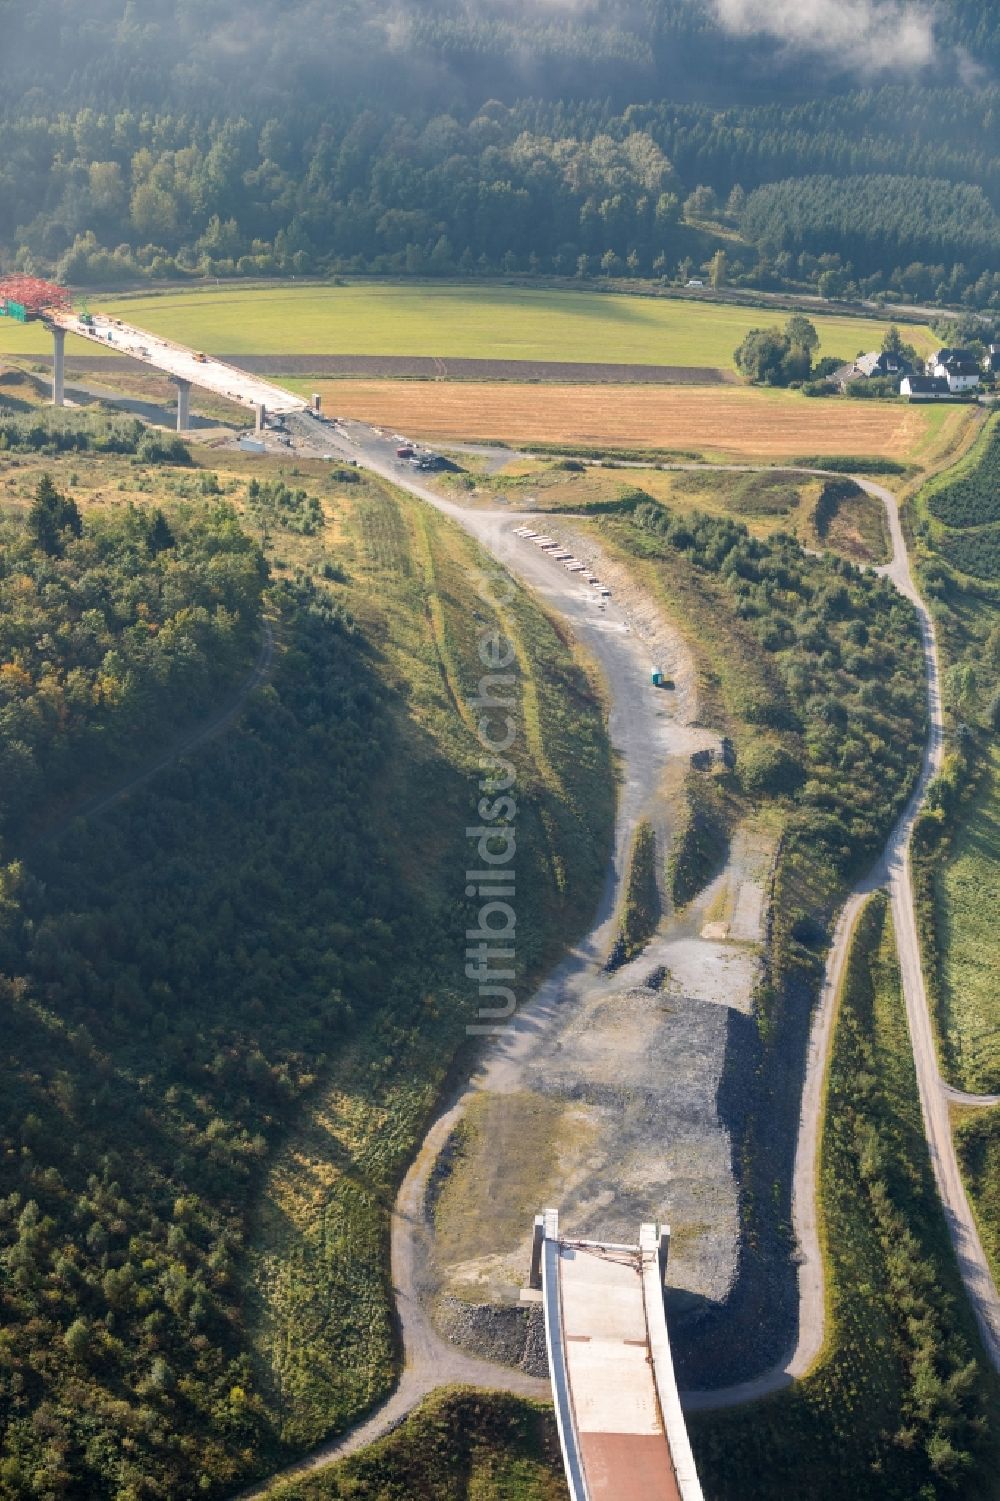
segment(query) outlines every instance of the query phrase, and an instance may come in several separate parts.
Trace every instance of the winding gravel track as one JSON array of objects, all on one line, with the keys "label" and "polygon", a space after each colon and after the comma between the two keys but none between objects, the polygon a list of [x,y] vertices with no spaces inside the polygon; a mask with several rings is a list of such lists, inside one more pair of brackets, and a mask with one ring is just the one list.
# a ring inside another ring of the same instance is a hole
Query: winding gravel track
[{"label": "winding gravel track", "polygon": [[930,733],[920,778],[909,805],[887,845],[885,864],[925,1132],[931,1161],[951,1239],[987,1355],[995,1369],[1000,1371],[1000,1296],[990,1270],[958,1166],[948,1104],[958,1093],[961,1104],[989,1105],[991,1097],[961,1095],[945,1083],[939,1069],[920,953],[911,876],[911,841],[914,824],[930,782],[940,769],[944,743],[939,661],[933,620],[913,582],[896,503],[890,491],[870,482],[865,487],[884,502],[892,540],[893,558],[884,572],[916,608],[920,624],[927,675]]},{"label": "winding gravel track", "polygon": [[[819,1238],[817,1186],[823,1096],[836,1004],[856,922],[869,894],[882,886],[888,888],[897,939],[903,988],[928,1149],[960,1270],[990,1361],[1000,1371],[1000,1303],[959,1172],[949,1117],[949,1101],[977,1107],[996,1103],[996,1096],[967,1096],[947,1085],[939,1072],[921,964],[910,875],[910,845],[916,817],[943,757],[943,725],[938,658],[933,622],[913,582],[894,495],[879,484],[857,481],[884,505],[892,546],[892,561],[880,570],[915,606],[919,618],[927,681],[930,732],[918,782],[878,864],[849,895],[835,929],[809,1041],[794,1169],[792,1211],[799,1261],[799,1328],[795,1346],[781,1363],[746,1383],[710,1391],[681,1394],[686,1411],[734,1406],[774,1393],[805,1375],[819,1356],[825,1336],[825,1273]],[[643,806],[655,792],[661,767],[636,687],[635,643],[608,618],[595,628],[592,606],[573,605],[574,590],[560,579],[545,556],[516,545],[510,521],[516,512],[477,512],[459,507],[403,471],[392,457],[392,444],[361,422],[343,423],[339,433],[308,418],[293,420],[298,442],[326,454],[335,450],[448,515],[563,614],[598,657],[612,696],[610,733],[624,770],[613,868],[595,930],[567,962],[592,961],[605,947],[629,838]],[[392,1278],[404,1349],[404,1369],[398,1386],[386,1403],[361,1424],[261,1485],[242,1492],[241,1501],[264,1497],[275,1484],[337,1461],[391,1431],[435,1387],[463,1382],[530,1395],[549,1395],[549,1386],[512,1369],[466,1356],[440,1338],[431,1325],[420,1296],[422,1204],[429,1173],[462,1107],[461,1098],[433,1124],[400,1188],[392,1219]],[[520,1014],[511,1047],[528,1046],[552,999],[553,976]],[[694,470],[705,466],[683,464],[669,467]]]}]

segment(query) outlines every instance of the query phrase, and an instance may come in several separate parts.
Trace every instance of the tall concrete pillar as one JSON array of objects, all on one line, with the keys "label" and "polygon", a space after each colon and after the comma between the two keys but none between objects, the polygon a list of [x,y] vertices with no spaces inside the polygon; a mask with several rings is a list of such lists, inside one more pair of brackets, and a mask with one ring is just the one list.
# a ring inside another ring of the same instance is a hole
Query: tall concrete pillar
[{"label": "tall concrete pillar", "polygon": [[667,1268],[669,1249],[670,1231],[669,1227],[660,1227],[658,1253],[660,1281],[662,1286],[666,1289]]},{"label": "tall concrete pillar", "polygon": [[540,1290],[542,1286],[542,1271],[541,1266],[543,1245],[545,1234],[545,1219],[543,1214],[535,1215],[533,1230],[533,1235],[529,1276],[529,1288],[536,1290]]},{"label": "tall concrete pillar", "polygon": [[190,426],[190,404],[191,382],[183,379],[176,379],[178,393],[177,404],[177,432],[182,433],[188,430]]},{"label": "tall concrete pillar", "polygon": [[661,1287],[665,1289],[670,1233],[669,1227],[650,1223],[644,1223],[640,1225],[639,1247],[645,1258],[655,1253],[657,1260],[658,1277]]},{"label": "tall concrete pillar", "polygon": [[52,389],[54,406],[63,407],[65,403],[65,330],[59,327],[53,327],[52,331],[53,339],[53,382]]},{"label": "tall concrete pillar", "polygon": [[255,430],[258,435],[263,434],[266,424],[266,408],[264,404],[258,404],[256,407],[256,415]]}]

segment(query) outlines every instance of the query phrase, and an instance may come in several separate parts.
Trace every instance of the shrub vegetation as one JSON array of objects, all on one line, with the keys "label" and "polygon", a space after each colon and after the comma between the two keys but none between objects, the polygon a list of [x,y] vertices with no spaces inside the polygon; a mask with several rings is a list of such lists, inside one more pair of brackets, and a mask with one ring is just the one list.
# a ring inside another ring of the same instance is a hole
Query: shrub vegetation
[{"label": "shrub vegetation", "polygon": [[[226,1494],[290,1449],[356,1417],[394,1376],[386,1250],[391,1196],[476,1006],[461,971],[471,908],[451,878],[469,863],[465,829],[476,807],[479,746],[461,711],[474,688],[483,607],[469,582],[482,560],[471,544],[372,481],[328,501],[338,526],[275,532],[269,605],[278,625],[273,674],[226,733],[203,743],[98,817],[72,816],[93,789],[127,785],[137,762],[217,704],[256,653],[267,572],[259,549],[208,485],[197,506],[77,508],[54,482],[0,533],[5,772],[18,797],[4,803],[0,920],[5,1051],[0,1073],[0,1403],[3,1495],[183,1498]],[[599,705],[565,644],[528,598],[504,606],[520,646],[519,879],[525,917],[518,958],[535,970],[595,906],[611,827],[611,777]],[[248,1281],[269,1264],[265,1225],[279,1225],[291,1282]],[[283,1403],[303,1396],[296,1429]]]},{"label": "shrub vegetation", "polygon": [[928,1160],[886,898],[880,894],[872,899],[859,920],[843,989],[830,1069],[821,1162],[821,1186],[829,1285],[830,1334],[818,1367],[789,1390],[751,1407],[690,1418],[690,1428],[704,1487],[716,1501],[764,1501],[780,1491],[832,1501],[848,1493],[894,1501],[961,1496],[965,1501],[992,1496],[997,1454],[997,1383],[989,1373],[960,1283]]},{"label": "shrub vegetation", "polygon": [[1000,419],[994,418],[985,434],[968,460],[948,473],[944,481],[934,488],[927,501],[929,511],[938,520],[952,527],[967,528],[1000,521]]},{"label": "shrub vegetation", "polygon": [[655,930],[661,914],[661,907],[657,871],[656,835],[649,821],[641,821],[637,827],[631,854],[628,875],[625,888],[618,953],[622,960],[628,960],[641,951]]},{"label": "shrub vegetation", "polygon": [[23,413],[15,413],[0,407],[0,452],[57,454],[62,453],[107,453],[135,455],[144,463],[190,464],[190,450],[181,439],[152,429],[138,419],[115,413],[58,412],[38,409]]}]

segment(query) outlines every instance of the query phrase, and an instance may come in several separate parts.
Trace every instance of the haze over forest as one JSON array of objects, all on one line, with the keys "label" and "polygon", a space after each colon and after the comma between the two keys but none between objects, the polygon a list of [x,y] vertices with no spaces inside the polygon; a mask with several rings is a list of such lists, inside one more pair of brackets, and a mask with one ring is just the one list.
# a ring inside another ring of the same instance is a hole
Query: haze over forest
[{"label": "haze over forest", "polygon": [[[676,1476],[681,1423],[708,1501],[996,1501],[1000,1452],[1000,1057],[995,960],[1000,868],[1000,0],[0,0],[0,1501],[232,1501],[258,1481],[273,1501],[550,1501],[564,1495],[560,1441],[588,1413],[590,1454],[629,1466],[623,1413]],[[538,1207],[554,1206],[576,1267],[618,1267],[590,1332],[546,1267],[547,1307],[523,1298]],[[666,1278],[627,1250],[652,1220],[672,1225]],[[322,1460],[286,1489],[287,1466]]]},{"label": "haze over forest", "polygon": [[152,277],[342,272],[677,277],[703,268],[723,248],[728,281],[760,287],[798,286],[848,296],[888,293],[904,299],[996,307],[1000,184],[1000,17],[982,0],[925,6],[890,0],[534,0],[425,0],[421,3],[297,0],[277,11],[227,0],[97,0],[83,7],[66,0],[2,1],[0,249],[6,262],[92,285]]}]

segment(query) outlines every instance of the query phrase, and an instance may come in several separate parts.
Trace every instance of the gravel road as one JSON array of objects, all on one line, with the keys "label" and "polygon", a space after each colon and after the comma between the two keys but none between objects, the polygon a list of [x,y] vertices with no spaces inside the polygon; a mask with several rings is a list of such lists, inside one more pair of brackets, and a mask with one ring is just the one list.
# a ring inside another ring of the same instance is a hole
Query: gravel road
[{"label": "gravel road", "polygon": [[[817,1226],[817,1173],[822,1101],[836,999],[857,918],[868,895],[883,885],[888,887],[896,932],[905,1001],[926,1134],[934,1172],[961,1272],[991,1362],[1000,1370],[1000,1303],[959,1173],[949,1118],[949,1100],[956,1097],[939,1072],[919,951],[910,874],[910,846],[915,819],[943,756],[943,722],[934,624],[913,582],[894,495],[881,485],[857,481],[884,504],[892,542],[892,560],[882,571],[916,607],[920,621],[927,678],[930,732],[918,784],[875,869],[851,893],[836,926],[821,996],[814,1016],[804,1084],[793,1182],[793,1223],[799,1250],[799,1324],[796,1342],[786,1358],[754,1380],[726,1388],[682,1395],[688,1411],[735,1405],[773,1393],[805,1374],[818,1356],[825,1334],[824,1271]],[[565,618],[599,661],[611,694],[610,736],[621,760],[622,784],[613,863],[595,929],[539,991],[486,1066],[496,1082],[536,1045],[565,977],[605,953],[630,834],[659,784],[665,751],[662,728],[650,716],[646,656],[612,606],[600,613],[582,585],[558,579],[547,557],[519,546],[510,526],[513,513],[467,510],[444,498],[394,458],[394,441],[353,420],[335,427],[296,417],[290,424],[302,449],[348,457],[431,505],[462,526]],[[392,1276],[403,1335],[404,1368],[399,1387],[386,1404],[361,1425],[263,1486],[242,1493],[245,1498],[264,1496],[275,1480],[333,1462],[389,1431],[435,1386],[470,1380],[488,1387],[547,1394],[547,1385],[506,1367],[470,1359],[440,1339],[420,1301],[421,1238],[426,1234],[421,1209],[429,1173],[462,1108],[459,1100],[434,1123],[400,1189],[392,1224]],[[962,1103],[989,1105],[991,1097],[972,1097]]]}]

